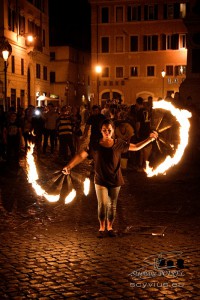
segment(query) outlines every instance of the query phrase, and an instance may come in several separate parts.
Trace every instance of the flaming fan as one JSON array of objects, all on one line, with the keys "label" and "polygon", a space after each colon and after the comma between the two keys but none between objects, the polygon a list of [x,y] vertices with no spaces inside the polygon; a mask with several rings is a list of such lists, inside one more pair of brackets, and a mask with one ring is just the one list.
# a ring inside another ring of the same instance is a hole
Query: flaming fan
[{"label": "flaming fan", "polygon": [[159,101],[153,101],[153,119],[154,129],[159,133],[159,137],[156,141],[156,145],[162,159],[159,165],[154,169],[149,166],[149,162],[147,162],[146,167],[146,172],[148,177],[160,174],[165,174],[168,169],[177,164],[181,159],[184,153],[184,151],[188,143],[189,133],[190,124],[188,119],[191,117],[191,113],[189,111],[180,109],[175,107],[172,103],[164,100]]},{"label": "flaming fan", "polygon": [[[56,202],[63,199],[65,204],[70,203],[76,196],[76,192],[73,186],[71,175],[64,175],[61,170],[57,171],[53,173],[54,177],[51,181],[50,186],[47,190],[47,191],[43,189],[39,183],[39,178],[34,158],[33,153],[34,148],[34,144],[30,144],[29,147],[26,158],[27,164],[27,172],[28,182],[31,183],[33,188],[38,196],[44,197],[47,201],[52,202]],[[90,182],[88,178],[86,178],[83,184],[84,188],[84,194],[88,196]]]}]

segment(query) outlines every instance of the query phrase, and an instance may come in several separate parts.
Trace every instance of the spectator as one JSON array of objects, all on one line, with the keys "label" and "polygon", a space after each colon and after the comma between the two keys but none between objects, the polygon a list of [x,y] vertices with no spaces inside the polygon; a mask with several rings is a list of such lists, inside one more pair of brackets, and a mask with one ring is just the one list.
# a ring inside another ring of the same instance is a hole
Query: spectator
[{"label": "spectator", "polygon": [[[101,122],[107,118],[102,114],[101,114],[99,106],[95,105],[93,105],[92,109],[92,113],[88,119],[86,123],[85,129],[83,134],[83,138],[87,138],[88,137],[89,129],[91,129],[91,133],[89,141],[89,145],[92,146],[92,144],[99,140],[102,137],[101,132],[99,127]],[[91,152],[89,156],[89,158],[92,158],[92,152]],[[91,151],[92,151],[92,147],[90,147]]]},{"label": "spectator", "polygon": [[41,154],[42,144],[42,139],[44,131],[45,121],[42,108],[41,107],[37,107],[39,108],[36,108],[33,114],[32,121],[33,137],[33,141],[35,145],[35,149],[37,153],[37,157],[39,158]]},{"label": "spectator", "polygon": [[[149,135],[151,131],[151,121],[149,111],[144,107],[143,98],[139,96],[136,100],[137,113],[136,114],[136,133],[137,141],[139,142],[147,138]],[[139,154],[139,163],[138,172],[143,172],[146,167],[146,161],[148,161],[152,151],[152,144],[149,144],[140,150]]]},{"label": "spectator", "polygon": [[75,155],[75,148],[73,142],[73,129],[74,125],[73,120],[69,106],[68,108],[64,106],[64,107],[61,108],[61,112],[59,117],[57,121],[57,127],[59,142],[59,157],[65,161],[69,160],[68,159],[68,146],[69,148],[71,153],[71,157]]},{"label": "spectator", "polygon": [[19,154],[20,146],[22,135],[22,131],[19,123],[17,120],[17,116],[16,112],[10,112],[9,115],[8,119],[4,127],[3,132],[3,137],[4,143],[6,146],[6,155],[7,163],[10,165],[18,167],[19,165]]},{"label": "spectator", "polygon": [[43,149],[43,153],[46,154],[46,152],[48,144],[48,140],[50,137],[50,148],[51,154],[53,154],[55,149],[56,136],[56,132],[57,120],[59,116],[58,112],[55,111],[53,103],[50,103],[46,106],[48,106],[48,111],[44,114],[45,122],[44,134]]},{"label": "spectator", "polygon": [[24,119],[21,119],[22,129],[22,133],[24,140],[24,144],[25,148],[24,149],[26,154],[28,147],[28,144],[33,141],[32,130],[32,121],[33,113],[35,109],[35,107],[31,105],[29,105],[29,106],[25,111]]},{"label": "spectator", "polygon": [[1,105],[0,108],[0,161],[3,161],[5,158],[5,146],[3,140],[3,130],[5,123],[6,119],[3,107],[3,105]]},{"label": "spectator", "polygon": [[82,135],[81,125],[82,121],[80,111],[80,109],[76,107],[73,107],[73,116],[72,114],[74,124],[73,133],[73,140],[76,153],[77,152],[79,151],[80,145],[80,138]]}]

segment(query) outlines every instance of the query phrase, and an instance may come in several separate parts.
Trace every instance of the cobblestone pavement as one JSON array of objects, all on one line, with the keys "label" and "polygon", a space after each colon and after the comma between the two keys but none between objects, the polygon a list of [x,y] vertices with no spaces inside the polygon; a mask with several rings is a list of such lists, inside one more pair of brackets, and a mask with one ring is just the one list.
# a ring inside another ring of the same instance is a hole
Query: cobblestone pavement
[{"label": "cobblestone pavement", "polygon": [[[145,174],[137,173],[129,169],[123,171],[126,184],[121,189],[118,205],[115,226],[118,236],[114,238],[106,237],[102,239],[97,238],[98,225],[97,214],[97,204],[93,184],[87,197],[83,195],[81,184],[84,177],[90,175],[91,167],[87,161],[75,168],[71,178],[77,191],[77,198],[66,206],[62,201],[51,203],[36,195],[26,177],[26,164],[24,159],[21,160],[21,167],[17,170],[8,170],[5,165],[1,162],[0,181],[1,186],[0,227],[0,299],[38,299],[42,300],[51,299],[103,299],[200,299],[199,262],[200,255],[199,220],[199,203],[200,189],[199,184],[200,162],[194,159],[187,159],[173,168],[165,175],[149,178]],[[47,156],[38,161],[37,165],[41,183],[46,184],[51,177],[53,172],[62,168],[55,158]]]}]

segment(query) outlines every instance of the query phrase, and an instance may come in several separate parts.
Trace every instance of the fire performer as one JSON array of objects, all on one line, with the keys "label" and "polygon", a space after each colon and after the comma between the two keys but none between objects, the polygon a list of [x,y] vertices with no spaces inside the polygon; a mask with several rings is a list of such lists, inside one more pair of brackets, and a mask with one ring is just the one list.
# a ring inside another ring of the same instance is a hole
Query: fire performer
[{"label": "fire performer", "polygon": [[[102,238],[106,236],[106,228],[108,236],[115,238],[116,234],[113,230],[113,223],[115,219],[117,202],[118,197],[121,186],[124,184],[120,163],[121,159],[121,154],[130,151],[138,151],[156,139],[158,136],[157,132],[152,132],[148,138],[136,144],[131,143],[118,139],[114,139],[114,132],[115,128],[113,123],[110,119],[106,119],[101,122],[100,128],[102,136],[93,146],[94,168],[95,175],[94,176],[95,189],[98,202],[98,217],[100,226],[97,237]],[[70,174],[71,169],[88,157],[89,153],[89,149],[85,149],[74,156],[72,159],[63,169],[63,174]]]}]

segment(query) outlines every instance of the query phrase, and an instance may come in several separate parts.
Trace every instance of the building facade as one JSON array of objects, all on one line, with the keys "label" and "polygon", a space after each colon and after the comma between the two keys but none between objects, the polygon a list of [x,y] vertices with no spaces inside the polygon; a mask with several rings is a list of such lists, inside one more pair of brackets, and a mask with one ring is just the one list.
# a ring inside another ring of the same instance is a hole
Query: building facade
[{"label": "building facade", "polygon": [[88,103],[89,84],[90,64],[90,54],[86,52],[67,46],[50,46],[50,90],[51,92],[50,97],[56,99],[60,99],[60,105],[81,106],[79,105]]},{"label": "building facade", "polygon": [[[29,105],[36,105],[36,99],[39,95],[48,94],[50,88],[48,75],[49,71],[49,30],[48,7],[48,0],[37,1],[35,0],[9,0],[11,1],[3,0],[0,3],[0,43],[1,53],[7,42],[11,46],[8,60],[5,62],[1,56],[0,61],[0,103],[6,110],[12,105],[16,110],[19,106],[26,107]],[[31,36],[32,40],[28,40]]]},{"label": "building facade", "polygon": [[[199,41],[200,24],[199,20],[200,12],[198,1],[192,0],[167,0],[149,1],[139,0],[135,1],[119,0],[88,0],[91,8],[91,54],[76,49],[68,46],[59,46],[49,47],[49,27],[48,0],[1,0],[0,5],[0,103],[6,110],[12,105],[16,110],[20,106],[47,104],[47,101],[54,101],[60,105],[79,105],[84,103],[101,104],[108,100],[115,100],[129,105],[135,103],[135,99],[140,96],[146,98],[151,95],[155,99],[172,96],[179,92],[183,103],[191,95],[194,101],[199,101],[200,74],[198,62],[200,48]],[[5,61],[1,55],[3,49],[9,43],[9,58]],[[32,41],[27,39],[32,36]],[[192,94],[189,90],[192,86]]]},{"label": "building facade", "polygon": [[187,60],[187,69],[186,78],[181,85],[179,91],[182,102],[188,106],[195,106],[199,112],[200,110],[200,97],[199,99],[200,91],[200,58],[199,60],[200,54],[200,2],[198,0],[194,1],[190,1],[193,3],[190,8],[189,12],[184,20],[185,25],[187,28],[187,47],[188,51]]},{"label": "building facade", "polygon": [[[90,0],[91,10],[91,93],[91,97],[94,103],[98,102],[102,103],[107,100],[116,100],[127,104],[131,104],[135,103],[135,99],[140,96],[146,99],[150,95],[155,100],[159,98],[173,97],[179,91],[179,87],[186,77],[187,51],[186,39],[187,29],[183,21],[190,9],[192,1],[185,0],[177,1],[170,0],[148,1],[140,0],[134,1],[120,0]],[[96,66],[99,66],[99,73],[96,72]]]}]

